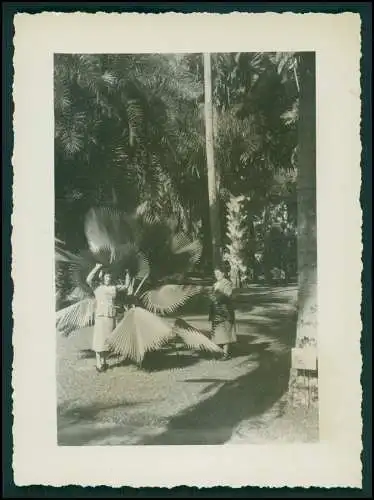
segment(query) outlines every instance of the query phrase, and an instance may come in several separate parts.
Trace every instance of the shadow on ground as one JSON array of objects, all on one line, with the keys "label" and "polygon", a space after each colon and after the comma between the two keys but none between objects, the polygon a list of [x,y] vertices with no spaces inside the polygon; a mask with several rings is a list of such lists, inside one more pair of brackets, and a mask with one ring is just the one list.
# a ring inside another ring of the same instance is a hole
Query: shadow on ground
[{"label": "shadow on ground", "polygon": [[[155,372],[170,371],[170,370],[187,368],[199,362],[204,357],[200,354],[195,354],[190,351],[186,351],[181,349],[177,352],[171,348],[165,350],[147,353],[143,361],[139,367],[142,371],[150,373]],[[127,366],[135,364],[131,360],[125,359],[119,359],[118,361],[114,361],[109,367],[110,370],[124,366]]]},{"label": "shadow on ground", "polygon": [[[290,303],[290,299],[289,294],[298,287],[295,286],[291,287],[265,287],[259,286],[241,290],[234,293],[233,299],[236,310],[244,312],[249,312],[258,306],[266,307],[280,305],[285,305]],[[191,314],[198,315],[208,315],[210,301],[208,292],[206,291],[205,293],[194,296],[184,305],[178,310],[178,315],[182,316]]]},{"label": "shadow on ground", "polygon": [[[232,352],[233,361],[221,361],[227,368],[217,371],[217,377],[189,377],[179,382],[183,392],[183,384],[206,383],[201,392],[207,399],[201,398],[199,403],[170,418],[156,436],[143,436],[140,424],[137,432],[136,445],[214,445],[226,443],[232,436],[233,430],[244,420],[259,418],[278,402],[287,390],[290,367],[290,348],[293,344],[296,332],[296,313],[291,310],[274,309],[269,305],[277,303],[277,298],[263,296],[258,298],[258,302],[264,309],[261,317],[252,316],[247,319],[237,319],[239,333],[245,330],[245,334],[238,334],[238,341]],[[164,371],[190,367],[205,358],[212,359],[212,354],[194,353],[181,347],[176,354],[175,346],[169,345],[162,350],[148,355],[144,361],[142,369],[151,372]],[[115,422],[96,429],[81,426],[81,430],[66,438],[64,444],[82,445],[91,440],[113,440],[118,436],[118,444],[122,444],[121,437],[126,438],[126,428],[117,426]],[[83,423],[91,421],[100,421],[99,412],[111,409],[94,406],[76,410],[71,413],[64,413],[64,421]],[[238,366],[242,357],[242,365],[247,363],[248,369],[245,373],[233,379],[233,372]],[[113,360],[113,368],[130,363],[127,361]],[[291,301],[282,297],[278,300],[279,304]],[[123,408],[125,412],[127,404],[123,402]],[[198,314],[195,307],[194,314]]]},{"label": "shadow on ground", "polygon": [[[259,365],[257,369],[232,381],[224,382],[215,395],[171,419],[165,432],[153,438],[144,440],[141,444],[152,445],[204,445],[223,444],[231,438],[233,429],[242,421],[262,414],[281,398],[287,388],[289,373],[289,364],[288,357],[283,354],[283,359],[276,359],[264,351],[259,357]],[[193,428],[197,432],[190,432]],[[185,383],[194,382],[190,380]],[[221,383],[218,379],[216,382]]]},{"label": "shadow on ground", "polygon": [[57,411],[59,420],[59,428],[62,429],[70,425],[85,422],[94,422],[98,416],[100,412],[121,408],[125,409],[131,406],[135,406],[137,403],[129,402],[124,403],[105,405],[96,404],[80,407],[74,407],[66,409],[60,406]]},{"label": "shadow on ground", "polygon": [[57,416],[58,428],[58,446],[80,446],[89,445],[101,440],[106,441],[109,439],[114,440],[118,439],[120,443],[129,431],[124,425],[102,419],[103,414],[119,409],[125,412],[132,408],[136,407],[137,405],[146,403],[145,400],[140,402],[128,402],[113,404],[98,404],[83,406],[76,406],[67,409],[62,407],[58,408]]},{"label": "shadow on ground", "polygon": [[[274,321],[269,325],[256,324],[256,336],[238,336],[238,342],[233,351],[233,357],[248,356],[256,355],[257,368],[233,380],[227,381],[216,379],[210,380],[210,389],[215,386],[219,388],[213,396],[188,409],[170,420],[166,431],[155,437],[145,439],[141,444],[150,445],[203,445],[223,444],[229,440],[233,430],[241,421],[251,418],[260,416],[273,406],[284,394],[288,387],[290,367],[290,347],[293,343],[296,331],[296,315],[290,315],[287,321],[282,314],[278,321]],[[274,339],[280,339],[285,348],[282,352],[271,351]],[[199,380],[188,379],[184,383],[193,383]]]}]

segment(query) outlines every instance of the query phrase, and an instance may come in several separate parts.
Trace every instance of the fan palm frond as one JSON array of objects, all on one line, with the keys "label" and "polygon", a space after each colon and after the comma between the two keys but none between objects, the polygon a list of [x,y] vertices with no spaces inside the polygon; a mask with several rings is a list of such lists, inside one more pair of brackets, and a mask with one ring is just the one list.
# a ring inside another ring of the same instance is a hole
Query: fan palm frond
[{"label": "fan palm frond", "polygon": [[74,255],[71,260],[63,263],[65,273],[68,278],[70,286],[70,292],[74,298],[78,296],[78,292],[89,296],[93,296],[93,292],[90,286],[88,285],[86,280],[88,275],[93,268],[99,261],[90,251],[81,251],[78,255]]},{"label": "fan palm frond", "polygon": [[201,291],[201,288],[197,286],[188,286],[167,284],[160,287],[159,288],[146,291],[140,298],[145,305],[150,311],[165,314],[174,312],[178,308],[185,304],[188,300]]},{"label": "fan palm frond", "polygon": [[73,288],[73,290],[67,294],[66,299],[69,302],[76,303],[86,299],[92,299],[93,297],[89,290],[85,289],[81,287],[77,286],[77,287]]},{"label": "fan palm frond", "polygon": [[92,298],[87,298],[57,311],[56,316],[56,326],[57,330],[67,336],[74,331],[93,324],[94,318],[96,301]]},{"label": "fan palm frond", "polygon": [[197,329],[192,326],[182,319],[178,318],[174,325],[173,330],[177,337],[179,338],[191,349],[203,350],[211,352],[222,352],[221,348],[213,342]]},{"label": "fan palm frond", "polygon": [[66,262],[70,263],[79,260],[79,258],[75,255],[69,251],[60,247],[57,243],[55,249],[55,261],[58,262]]},{"label": "fan palm frond", "polygon": [[87,214],[85,222],[85,232],[90,250],[96,255],[103,251],[103,255],[110,253],[111,259],[118,246],[127,243],[133,239],[133,230],[129,219],[120,211],[110,207],[102,207],[98,208],[92,208]]},{"label": "fan palm frond", "polygon": [[172,338],[173,334],[172,327],[156,315],[142,308],[134,307],[128,311],[112,333],[108,341],[108,346],[111,351],[124,357],[130,358],[139,364],[142,361],[146,352],[159,349],[165,343]]},{"label": "fan palm frond", "polygon": [[[92,289],[87,285],[86,280],[88,274],[97,261],[94,258],[90,252],[82,252],[78,255],[75,254],[61,247],[56,240],[55,252],[56,274],[56,288],[64,295],[66,300],[71,301],[79,300],[86,296],[92,296]],[[78,289],[80,290],[78,294]]]},{"label": "fan palm frond", "polygon": [[148,259],[135,243],[131,242],[119,246],[115,249],[112,255],[112,260],[109,266],[108,266],[115,279],[120,277],[124,272],[125,270],[129,272],[130,276],[137,279],[142,279],[150,275],[150,265]]},{"label": "fan palm frond", "polygon": [[165,280],[177,275],[184,276],[198,262],[201,256],[202,247],[199,241],[195,240],[185,233],[176,231],[178,224],[177,220],[173,217],[162,220],[154,220],[154,216],[150,215],[150,220],[143,216],[139,220],[139,241],[138,246],[148,258],[150,263],[152,277],[156,280]]},{"label": "fan palm frond", "polygon": [[199,240],[192,240],[187,234],[183,233],[179,233],[172,237],[171,247],[171,251],[176,255],[188,254],[190,262],[194,264],[198,263],[201,257],[202,251],[202,246]]}]

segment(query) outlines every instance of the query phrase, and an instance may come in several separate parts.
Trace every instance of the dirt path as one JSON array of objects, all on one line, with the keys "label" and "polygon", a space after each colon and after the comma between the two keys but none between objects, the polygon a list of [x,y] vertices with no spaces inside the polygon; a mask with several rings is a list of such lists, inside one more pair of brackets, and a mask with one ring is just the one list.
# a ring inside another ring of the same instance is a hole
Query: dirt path
[{"label": "dirt path", "polygon": [[[253,287],[240,293],[237,300],[238,343],[232,360],[218,361],[209,356],[184,350],[177,355],[172,348],[151,355],[144,371],[131,364],[119,364],[113,359],[109,370],[103,374],[96,374],[93,353],[89,351],[92,333],[89,327],[69,338],[58,337],[58,436],[60,445],[194,444],[253,443],[271,441],[309,441],[317,439],[317,411],[315,407],[305,415],[300,409],[291,411],[285,407],[283,395],[287,387],[291,346],[295,335],[295,321],[296,287],[271,288]],[[209,329],[206,315],[185,310],[183,319],[204,330]]]}]

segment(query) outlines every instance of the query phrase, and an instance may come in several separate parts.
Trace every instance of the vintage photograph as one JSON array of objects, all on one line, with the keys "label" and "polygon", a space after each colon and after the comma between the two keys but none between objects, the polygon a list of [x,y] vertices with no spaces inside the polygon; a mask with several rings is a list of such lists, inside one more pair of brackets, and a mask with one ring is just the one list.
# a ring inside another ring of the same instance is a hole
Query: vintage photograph
[{"label": "vintage photograph", "polygon": [[54,147],[55,243],[57,439],[59,446],[190,445],[313,443],[319,440],[318,399],[316,162],[316,89],[315,52],[265,52],[117,54],[54,53]]}]

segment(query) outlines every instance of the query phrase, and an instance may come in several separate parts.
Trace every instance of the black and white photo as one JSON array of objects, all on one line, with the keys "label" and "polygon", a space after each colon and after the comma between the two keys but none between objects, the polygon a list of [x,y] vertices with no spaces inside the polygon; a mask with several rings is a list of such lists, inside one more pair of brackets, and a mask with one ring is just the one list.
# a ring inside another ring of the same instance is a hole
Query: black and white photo
[{"label": "black and white photo", "polygon": [[360,155],[360,17],[353,13],[173,14],[57,13],[17,14],[14,24],[14,125],[12,245],[13,315],[13,467],[17,485],[143,487],[214,486],[307,487],[360,487],[362,475],[361,358],[361,262]]},{"label": "black and white photo", "polygon": [[55,158],[55,199],[57,344],[58,438],[59,445],[204,444],[287,442],[315,442],[318,438],[317,296],[316,186],[315,53],[233,53],[153,54],[56,54],[54,58]]}]

